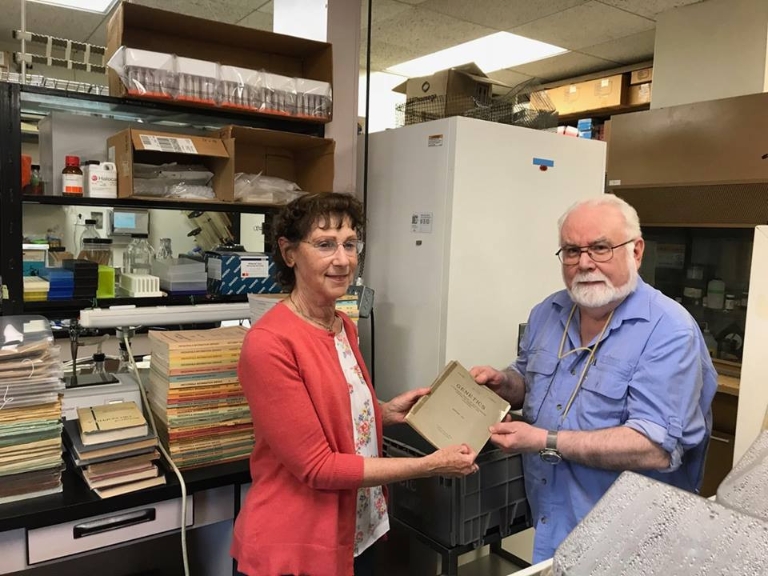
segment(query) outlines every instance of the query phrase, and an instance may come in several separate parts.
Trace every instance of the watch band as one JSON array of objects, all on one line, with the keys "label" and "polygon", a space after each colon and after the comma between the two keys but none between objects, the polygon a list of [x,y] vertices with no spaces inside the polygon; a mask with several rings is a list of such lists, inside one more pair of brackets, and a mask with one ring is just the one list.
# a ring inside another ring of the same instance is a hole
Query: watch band
[{"label": "watch band", "polygon": [[546,449],[557,450],[557,438],[558,432],[550,430],[547,432],[546,445]]}]

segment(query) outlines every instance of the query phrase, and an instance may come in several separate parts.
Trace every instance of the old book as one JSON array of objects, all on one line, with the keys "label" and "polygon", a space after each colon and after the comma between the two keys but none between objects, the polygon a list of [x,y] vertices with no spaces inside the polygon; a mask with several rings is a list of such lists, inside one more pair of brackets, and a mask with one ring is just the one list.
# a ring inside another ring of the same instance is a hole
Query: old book
[{"label": "old book", "polygon": [[148,434],[147,421],[135,402],[129,401],[82,408],[77,409],[81,440],[85,446],[144,436]]},{"label": "old book", "polygon": [[137,481],[126,483],[111,487],[105,488],[95,488],[94,491],[99,497],[103,499],[116,496],[141,490],[152,487],[166,484],[166,479],[164,475],[159,475],[159,476]]},{"label": "old book", "polygon": [[165,352],[189,350],[195,351],[200,350],[207,350],[232,347],[240,348],[247,332],[246,328],[239,326],[228,327],[205,330],[159,331],[150,331],[149,336],[153,351],[157,349]]},{"label": "old book", "polygon": [[419,399],[406,416],[406,422],[434,446],[438,449],[464,443],[479,453],[490,437],[489,427],[501,421],[510,409],[510,404],[485,386],[478,385],[466,369],[456,361],[451,361],[432,384],[430,394]]}]

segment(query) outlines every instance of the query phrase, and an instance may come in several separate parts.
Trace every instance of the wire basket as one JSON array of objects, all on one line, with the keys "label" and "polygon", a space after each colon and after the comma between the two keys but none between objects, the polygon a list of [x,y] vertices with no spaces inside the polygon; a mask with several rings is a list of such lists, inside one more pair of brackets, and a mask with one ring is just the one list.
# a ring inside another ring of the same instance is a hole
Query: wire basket
[{"label": "wire basket", "polygon": [[433,95],[416,98],[410,98],[404,103],[396,106],[396,119],[398,127],[455,116],[461,116],[505,124],[544,130],[556,128],[558,124],[558,113],[545,91],[534,92],[528,82],[514,88],[504,95],[499,97],[478,98],[460,95]]}]

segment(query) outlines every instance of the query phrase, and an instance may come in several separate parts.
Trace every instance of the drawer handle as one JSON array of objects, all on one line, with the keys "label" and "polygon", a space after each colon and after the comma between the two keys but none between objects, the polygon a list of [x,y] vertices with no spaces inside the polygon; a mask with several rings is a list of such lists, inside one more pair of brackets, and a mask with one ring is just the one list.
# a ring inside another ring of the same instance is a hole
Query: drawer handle
[{"label": "drawer handle", "polygon": [[711,440],[715,440],[726,444],[730,443],[732,441],[731,439],[719,437],[713,434],[710,437]]},{"label": "drawer handle", "polygon": [[150,508],[133,512],[110,517],[75,525],[73,528],[73,537],[76,539],[110,531],[122,528],[147,522],[153,522],[156,518],[156,512],[154,508]]}]

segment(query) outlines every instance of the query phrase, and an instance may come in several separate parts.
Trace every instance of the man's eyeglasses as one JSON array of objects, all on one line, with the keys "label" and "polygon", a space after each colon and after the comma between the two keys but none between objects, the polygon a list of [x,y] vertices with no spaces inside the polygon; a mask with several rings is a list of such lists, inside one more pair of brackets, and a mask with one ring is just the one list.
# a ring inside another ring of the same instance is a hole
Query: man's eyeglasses
[{"label": "man's eyeglasses", "polygon": [[337,251],[340,245],[344,252],[349,256],[359,255],[362,251],[365,243],[362,240],[346,241],[340,244],[334,240],[322,240],[314,242],[306,241],[302,240],[302,242],[309,244],[320,253],[323,257],[330,257],[336,254]]},{"label": "man's eyeglasses", "polygon": [[615,249],[626,245],[636,241],[636,239],[631,239],[620,244],[611,246],[610,244],[603,242],[599,242],[586,246],[579,246],[567,245],[560,248],[555,254],[564,265],[576,265],[580,260],[582,253],[586,252],[592,260],[599,263],[603,263],[611,260]]}]

